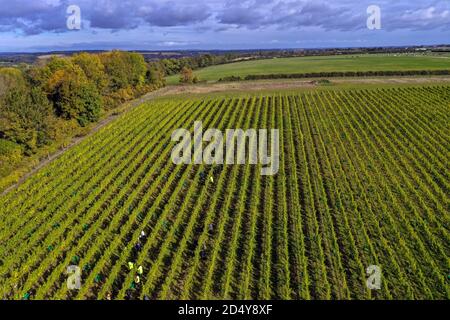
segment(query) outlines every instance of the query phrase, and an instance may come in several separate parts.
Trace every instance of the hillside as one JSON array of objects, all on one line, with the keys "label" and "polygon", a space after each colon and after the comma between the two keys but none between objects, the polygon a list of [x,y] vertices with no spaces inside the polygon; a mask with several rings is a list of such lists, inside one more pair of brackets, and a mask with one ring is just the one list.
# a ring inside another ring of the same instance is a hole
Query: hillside
[{"label": "hillside", "polygon": [[[450,56],[442,55],[419,55],[409,54],[397,55],[393,54],[389,55],[379,55],[357,55],[335,56],[302,57],[296,58],[282,58],[241,62],[214,66],[198,70],[195,73],[201,81],[216,81],[221,78],[233,76],[239,76],[244,77],[248,75],[283,74],[302,73],[338,72],[359,71],[387,71],[426,70],[450,70]],[[167,78],[168,84],[175,84],[179,82],[179,76],[172,76]]]}]

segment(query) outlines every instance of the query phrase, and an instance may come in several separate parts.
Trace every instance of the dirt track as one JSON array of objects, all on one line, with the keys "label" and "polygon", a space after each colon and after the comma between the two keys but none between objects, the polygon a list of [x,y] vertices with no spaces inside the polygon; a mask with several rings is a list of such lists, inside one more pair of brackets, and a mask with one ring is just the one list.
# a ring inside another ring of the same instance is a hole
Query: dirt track
[{"label": "dirt track", "polygon": [[[257,91],[264,90],[291,89],[313,87],[317,86],[312,79],[288,80],[273,80],[251,81],[216,83],[180,86],[169,86],[154,93],[153,95],[158,97],[165,96],[185,94],[201,94],[225,92]],[[331,82],[337,84],[423,84],[429,84],[441,82],[446,82],[450,83],[450,77],[380,77],[378,78],[342,78],[330,79]]]}]

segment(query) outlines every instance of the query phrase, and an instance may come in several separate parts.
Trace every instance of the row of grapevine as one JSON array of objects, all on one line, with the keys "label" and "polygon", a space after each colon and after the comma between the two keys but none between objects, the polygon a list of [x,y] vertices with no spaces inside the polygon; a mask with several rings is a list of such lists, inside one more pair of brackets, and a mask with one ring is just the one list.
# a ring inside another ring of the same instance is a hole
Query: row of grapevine
[{"label": "row of grapevine", "polygon": [[[450,89],[445,86],[419,86],[375,89],[328,89],[299,93],[192,99],[167,98],[142,105],[122,115],[115,121],[63,154],[16,189],[0,198],[0,294],[6,299],[136,299],[339,299],[450,298],[449,276],[450,264],[450,176],[448,166],[450,147],[449,109]],[[207,128],[278,129],[280,133],[279,148],[279,172],[273,176],[260,176],[261,164],[227,165],[176,165],[171,161],[172,131],[185,127],[193,134],[194,121],[202,121],[204,132]],[[366,285],[366,268],[371,265],[381,266],[383,278],[380,290],[370,290]],[[70,290],[66,284],[70,264],[82,268],[80,290]]]}]

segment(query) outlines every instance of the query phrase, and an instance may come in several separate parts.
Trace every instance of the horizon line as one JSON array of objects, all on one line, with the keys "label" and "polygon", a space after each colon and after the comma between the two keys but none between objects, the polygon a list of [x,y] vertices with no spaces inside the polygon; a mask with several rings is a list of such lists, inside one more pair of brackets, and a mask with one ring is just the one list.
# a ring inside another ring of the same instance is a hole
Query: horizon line
[{"label": "horizon line", "polygon": [[372,46],[345,46],[341,47],[337,46],[335,47],[331,46],[317,47],[297,47],[275,48],[258,48],[220,49],[201,49],[197,48],[175,49],[163,49],[159,50],[153,49],[123,49],[119,48],[105,49],[63,49],[47,50],[39,51],[41,50],[21,51],[0,51],[0,54],[31,54],[54,53],[77,52],[108,52],[116,50],[120,51],[137,52],[152,52],[156,53],[161,52],[212,52],[210,51],[219,52],[228,52],[249,51],[247,52],[256,51],[264,51],[303,50],[307,51],[318,50],[330,50],[337,49],[341,50],[360,49],[395,48],[406,48],[413,47],[411,48],[430,47],[450,47],[450,43],[444,44],[425,44],[403,45]]}]

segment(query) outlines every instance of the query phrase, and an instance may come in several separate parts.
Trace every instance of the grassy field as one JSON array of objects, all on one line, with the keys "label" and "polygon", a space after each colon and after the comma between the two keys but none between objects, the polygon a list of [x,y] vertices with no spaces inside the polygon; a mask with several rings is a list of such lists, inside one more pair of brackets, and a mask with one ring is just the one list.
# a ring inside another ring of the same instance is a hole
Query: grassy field
[{"label": "grassy field", "polygon": [[[426,55],[422,56],[406,55],[356,55],[354,56],[336,56],[287,58],[249,61],[209,67],[195,72],[201,81],[216,81],[222,77],[231,76],[240,76],[283,73],[283,74],[316,72],[339,71],[389,71],[393,70],[397,71],[412,70],[433,70],[450,69],[450,57]],[[175,84],[179,82],[179,76],[172,76],[167,79],[169,84]]]},{"label": "grassy field", "polygon": [[[153,299],[200,299],[204,298],[249,299],[449,299],[450,239],[449,195],[450,179],[448,164],[450,149],[450,87],[434,85],[413,88],[401,87],[371,89],[309,90],[297,92],[186,99],[167,98],[144,104],[128,112],[61,156],[29,179],[16,190],[0,198],[0,298],[61,299],[138,299],[146,296]],[[259,173],[260,165],[174,165],[169,157],[172,150],[171,133],[178,128],[191,129],[196,120],[202,120],[205,128],[276,128],[280,130],[280,169],[278,175],[262,177]],[[382,270],[382,290],[372,291],[366,287],[366,267],[377,264]],[[72,264],[82,269],[81,290],[68,290],[66,270]],[[136,271],[142,265],[142,275]],[[129,262],[135,263],[130,271]]]}]

